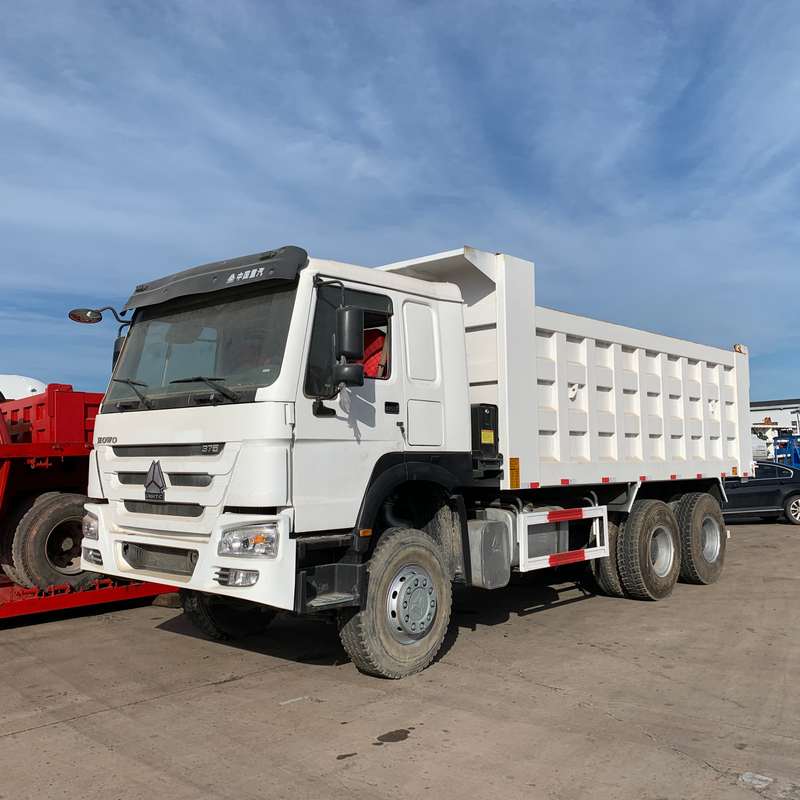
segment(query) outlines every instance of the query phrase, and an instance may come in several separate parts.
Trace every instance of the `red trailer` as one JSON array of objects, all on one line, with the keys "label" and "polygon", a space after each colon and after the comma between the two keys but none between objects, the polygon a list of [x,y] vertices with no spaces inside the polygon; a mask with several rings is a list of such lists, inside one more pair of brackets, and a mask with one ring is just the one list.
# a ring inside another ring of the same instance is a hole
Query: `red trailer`
[{"label": "red trailer", "polygon": [[74,392],[70,385],[50,384],[44,393],[0,403],[0,564],[8,579],[0,578],[0,618],[159,594],[174,590],[167,586],[116,583],[80,569],[82,505],[86,502],[89,462],[95,419],[102,397],[99,393]]}]

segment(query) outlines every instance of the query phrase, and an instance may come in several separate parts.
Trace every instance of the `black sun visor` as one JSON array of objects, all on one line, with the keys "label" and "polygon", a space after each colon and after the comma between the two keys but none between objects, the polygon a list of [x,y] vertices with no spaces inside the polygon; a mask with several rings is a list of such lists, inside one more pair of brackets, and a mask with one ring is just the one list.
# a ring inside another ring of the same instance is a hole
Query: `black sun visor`
[{"label": "black sun visor", "polygon": [[203,265],[137,286],[134,293],[126,303],[123,310],[155,305],[177,297],[204,293],[267,280],[293,280],[308,263],[308,253],[303,249],[292,245],[275,250]]}]

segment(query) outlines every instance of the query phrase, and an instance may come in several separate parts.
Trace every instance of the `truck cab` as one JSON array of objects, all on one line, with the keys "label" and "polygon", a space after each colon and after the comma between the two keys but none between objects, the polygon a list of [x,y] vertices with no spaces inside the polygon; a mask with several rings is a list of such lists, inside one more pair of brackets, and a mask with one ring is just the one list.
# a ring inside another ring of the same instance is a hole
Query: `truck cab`
[{"label": "truck cab", "polygon": [[[342,561],[348,550],[366,550],[370,533],[392,489],[411,479],[426,479],[445,492],[472,480],[469,404],[461,295],[457,287],[308,257],[300,248],[285,249],[212,265],[139,287],[126,307],[137,309],[97,421],[88,513],[96,519],[98,538],[85,541],[85,563],[112,576],[167,581],[183,589],[233,597],[278,609],[304,611],[357,602],[360,560]],[[335,385],[337,310],[348,307],[363,310],[362,353],[353,353],[365,368],[361,385]]]}]

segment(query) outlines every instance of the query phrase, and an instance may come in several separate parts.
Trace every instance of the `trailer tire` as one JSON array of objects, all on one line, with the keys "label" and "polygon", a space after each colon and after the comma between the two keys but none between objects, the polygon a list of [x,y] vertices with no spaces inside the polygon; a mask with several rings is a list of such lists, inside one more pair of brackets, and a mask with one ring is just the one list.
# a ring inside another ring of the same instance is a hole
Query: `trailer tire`
[{"label": "trailer tire", "polygon": [[262,633],[275,618],[276,612],[266,607],[244,601],[230,601],[219,599],[212,595],[192,590],[181,590],[179,593],[183,612],[192,624],[209,638],[222,641],[244,638]]},{"label": "trailer tire", "polygon": [[595,580],[603,593],[611,597],[621,598],[627,596],[620,580],[617,556],[617,550],[619,531],[618,526],[609,521],[608,526],[609,557],[593,559],[591,563]]},{"label": "trailer tire", "polygon": [[680,536],[676,517],[666,504],[659,500],[645,499],[635,502],[629,515],[620,528],[617,551],[619,572],[622,585],[632,598],[644,600],[661,600],[671,595],[680,573]]},{"label": "trailer tire", "polygon": [[791,524],[800,525],[800,495],[793,495],[784,500],[783,511],[786,520]]},{"label": "trailer tire", "polygon": [[22,519],[35,503],[40,502],[45,499],[59,494],[59,492],[50,492],[39,495],[30,495],[11,508],[0,526],[0,565],[7,577],[17,584],[29,588],[35,588],[34,584],[21,574],[14,564],[13,544],[17,529]]},{"label": "trailer tire", "polygon": [[80,561],[82,534],[81,525],[84,514],[84,506],[88,498],[78,494],[52,492],[38,496],[21,518],[14,534],[12,545],[13,566],[21,585],[31,588],[45,589],[54,585],[68,585],[75,590],[85,588],[100,577],[97,573],[85,571],[80,568]]},{"label": "trailer tire", "polygon": [[383,533],[368,564],[367,594],[361,609],[344,609],[339,615],[340,638],[347,654],[362,673],[390,679],[399,679],[420,672],[433,661],[441,647],[449,625],[452,597],[452,589],[445,557],[439,545],[425,532],[409,528],[391,528]]},{"label": "trailer tire", "polygon": [[675,513],[680,533],[681,555],[680,578],[686,583],[706,585],[716,582],[723,569],[727,540],[722,512],[716,500],[710,494],[694,492],[683,496],[677,505]]}]

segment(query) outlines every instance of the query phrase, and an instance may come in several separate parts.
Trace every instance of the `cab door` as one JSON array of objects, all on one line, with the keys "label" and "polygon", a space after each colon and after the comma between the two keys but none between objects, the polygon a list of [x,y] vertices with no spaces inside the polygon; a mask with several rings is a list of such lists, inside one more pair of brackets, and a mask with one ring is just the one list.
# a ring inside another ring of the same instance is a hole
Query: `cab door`
[{"label": "cab door", "polygon": [[[400,297],[391,292],[365,292],[359,286],[337,282],[318,286],[313,320],[308,341],[304,375],[295,404],[295,433],[293,483],[293,499],[295,510],[295,530],[299,532],[345,529],[354,526],[371,475],[379,459],[386,454],[398,453],[402,461],[404,422],[403,358],[394,321]],[[364,310],[365,334],[365,378],[363,387],[344,388],[332,399],[316,399],[334,392],[331,376],[335,358],[335,311],[341,304],[361,306]]]}]

